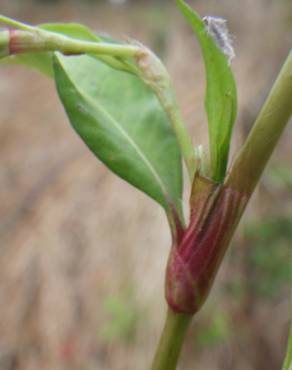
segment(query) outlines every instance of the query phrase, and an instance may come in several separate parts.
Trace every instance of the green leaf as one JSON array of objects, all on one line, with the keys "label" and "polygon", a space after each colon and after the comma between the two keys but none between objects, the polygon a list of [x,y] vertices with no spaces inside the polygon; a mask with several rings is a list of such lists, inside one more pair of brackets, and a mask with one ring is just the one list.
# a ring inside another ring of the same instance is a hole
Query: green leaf
[{"label": "green leaf", "polygon": [[205,108],[207,113],[208,119],[209,142],[210,148],[211,176],[214,181],[221,182],[224,178],[226,171],[232,130],[236,116],[237,102],[236,86],[233,75],[226,56],[206,30],[203,20],[182,0],[177,0],[178,6],[196,34],[203,54],[206,72],[206,83]]},{"label": "green leaf", "polygon": [[92,41],[103,41],[98,36],[93,33],[90,29],[83,25],[78,23],[44,23],[46,24],[42,24],[38,25],[38,29],[39,28],[56,33],[62,34],[74,38],[81,40]]},{"label": "green leaf", "polygon": [[56,53],[54,60],[55,79],[58,93],[73,127],[93,153],[108,167],[115,173],[150,196],[163,206],[168,213],[173,206],[181,215],[182,174],[180,153],[176,139],[165,114],[159,104],[157,99],[145,84],[136,76],[109,68],[108,66],[88,56],[66,57]]},{"label": "green leaf", "polygon": [[[97,35],[85,26],[77,23],[50,23],[46,24],[42,24],[36,27],[40,29],[64,35],[75,39],[96,42],[105,42],[120,43],[109,36],[101,35]],[[33,53],[18,54],[6,57],[0,60],[0,63],[24,65],[32,68],[49,77],[53,77],[52,59],[53,53],[51,52],[46,52],[38,53]],[[97,55],[99,56],[92,55],[93,57],[98,59],[114,68],[132,73],[136,73],[136,68],[133,62],[109,56]]]},{"label": "green leaf", "polygon": [[32,68],[45,75],[49,77],[53,77],[53,75],[51,53],[46,52],[43,52],[39,53],[29,53],[23,54],[13,55],[0,59],[0,63],[2,64],[23,65]]}]

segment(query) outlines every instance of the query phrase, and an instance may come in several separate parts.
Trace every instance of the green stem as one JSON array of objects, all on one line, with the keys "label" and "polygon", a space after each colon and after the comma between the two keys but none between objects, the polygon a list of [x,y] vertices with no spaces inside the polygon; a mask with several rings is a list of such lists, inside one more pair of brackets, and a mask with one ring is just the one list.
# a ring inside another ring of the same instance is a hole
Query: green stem
[{"label": "green stem", "polygon": [[262,109],[247,139],[235,160],[230,173],[226,181],[228,185],[250,196],[254,189],[273,151],[292,113],[292,52],[290,52],[286,61],[280,72]]},{"label": "green stem", "polygon": [[[4,16],[0,14],[0,22],[1,22],[19,29],[13,32],[13,39],[15,52],[28,52],[59,51],[65,54],[75,54],[90,53],[121,57],[135,57],[141,48],[135,45],[104,43],[106,42],[95,42],[73,39],[64,35],[45,30],[25,24]],[[2,53],[5,48],[7,49],[7,39],[2,34],[0,41],[0,49]],[[8,31],[1,31],[6,33]]]},{"label": "green stem", "polygon": [[4,31],[0,32],[0,58],[3,57],[7,56],[9,53],[9,32],[7,31]]},{"label": "green stem", "polygon": [[174,90],[170,77],[166,68],[159,58],[149,49],[142,45],[140,51],[136,56],[136,60],[137,64],[140,69],[140,76],[143,80],[152,90],[156,95],[160,103],[168,118],[177,138],[178,143],[180,147],[182,155],[186,165],[191,183],[193,179],[196,168],[195,153],[193,147],[192,140],[184,124],[178,107]]},{"label": "green stem", "polygon": [[[138,47],[131,45],[124,45],[99,42],[82,41],[73,39],[66,36],[43,30],[37,29],[34,32],[19,30],[14,31],[13,36],[14,50],[10,50],[10,53],[16,53],[52,51],[58,51],[64,54],[79,54],[86,53],[99,54],[122,57],[134,57],[139,50]],[[3,37],[0,38],[1,43],[0,46],[1,50],[7,47],[7,40]]]},{"label": "green stem", "polygon": [[186,333],[192,318],[192,315],[187,315],[176,313],[169,309],[167,315],[166,321],[161,337],[155,356],[151,369],[152,370],[176,370],[178,360]]},{"label": "green stem", "polygon": [[288,339],[287,349],[285,358],[282,370],[292,370],[292,299],[291,302],[291,318],[289,334]]},{"label": "green stem", "polygon": [[193,181],[196,169],[196,164],[195,151],[193,147],[192,141],[190,136],[186,130],[185,126],[180,113],[180,110],[178,109],[175,97],[174,96],[172,106],[167,110],[165,110],[169,118],[176,135],[185,163],[188,173],[191,184]]},{"label": "green stem", "polygon": [[28,31],[34,31],[35,29],[36,28],[32,26],[15,20],[5,16],[1,15],[0,16],[0,22],[13,27]]}]

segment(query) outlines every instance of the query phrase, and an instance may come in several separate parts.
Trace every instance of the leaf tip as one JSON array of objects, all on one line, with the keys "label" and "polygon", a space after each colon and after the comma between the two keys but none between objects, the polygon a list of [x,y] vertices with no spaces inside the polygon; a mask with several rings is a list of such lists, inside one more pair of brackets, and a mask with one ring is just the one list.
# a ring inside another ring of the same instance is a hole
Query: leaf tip
[{"label": "leaf tip", "polygon": [[207,33],[213,40],[217,46],[222,52],[226,57],[229,65],[231,64],[231,60],[235,57],[234,49],[232,43],[232,39],[229,32],[226,19],[220,17],[208,16],[203,17],[204,27]]}]

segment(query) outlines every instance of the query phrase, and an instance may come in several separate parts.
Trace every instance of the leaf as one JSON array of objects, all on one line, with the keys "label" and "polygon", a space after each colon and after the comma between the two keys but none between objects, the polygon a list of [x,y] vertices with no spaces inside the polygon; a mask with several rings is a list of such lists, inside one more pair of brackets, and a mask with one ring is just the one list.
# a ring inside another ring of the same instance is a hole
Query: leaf
[{"label": "leaf", "polygon": [[45,75],[49,77],[53,77],[52,62],[51,57],[51,53],[47,52],[42,52],[40,53],[29,53],[13,55],[0,59],[0,64],[25,65],[24,66],[30,67]]},{"label": "leaf", "polygon": [[[40,29],[60,34],[79,40],[98,42],[121,43],[108,36],[95,34],[90,29],[83,25],[76,23],[49,23],[47,24],[42,24],[36,27]],[[6,57],[1,59],[0,63],[24,65],[32,68],[49,77],[53,77],[52,60],[53,52],[43,52],[39,53],[33,52],[31,53],[19,54]],[[91,55],[114,68],[127,71],[133,73],[137,72],[133,62],[109,56],[95,55]]]},{"label": "leaf", "polygon": [[177,142],[166,116],[153,93],[149,89],[139,78],[133,75],[112,69],[100,62],[87,56],[71,57],[65,57],[56,52],[54,60],[55,79],[58,93],[73,127],[85,143],[100,160],[115,173],[150,196],[159,203],[169,212],[171,207],[175,207],[178,213],[181,214],[182,174],[180,153]]},{"label": "leaf", "polygon": [[232,130],[236,116],[237,104],[237,99],[236,86],[233,75],[226,56],[206,30],[203,20],[182,0],[177,0],[178,6],[196,34],[203,54],[205,64],[206,76],[206,83],[205,108],[207,113],[208,121],[209,140],[212,178],[215,181],[221,182],[224,178],[228,161],[228,156]]},{"label": "leaf", "polygon": [[38,28],[57,33],[72,37],[81,40],[102,41],[98,36],[93,33],[90,29],[83,25],[78,23],[44,23],[46,24],[42,24],[38,25]]}]

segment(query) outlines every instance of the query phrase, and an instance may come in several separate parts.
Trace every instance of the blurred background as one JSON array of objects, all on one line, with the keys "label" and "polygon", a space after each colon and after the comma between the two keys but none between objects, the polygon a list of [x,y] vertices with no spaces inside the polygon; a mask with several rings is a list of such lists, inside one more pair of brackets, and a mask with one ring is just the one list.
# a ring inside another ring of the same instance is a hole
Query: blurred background
[{"label": "blurred background", "polygon": [[[144,195],[110,173],[85,147],[70,127],[55,92],[53,82],[31,70],[15,66],[0,66],[0,154],[1,158],[0,177],[0,370],[145,370],[149,367],[162,325],[166,309],[163,297],[164,270],[170,243],[170,238],[163,211]],[[292,146],[292,127],[290,123],[272,158],[226,257],[208,302],[193,323],[180,361],[180,369],[247,370],[280,369],[285,347],[289,322],[289,297],[292,278]],[[1,0],[1,13],[31,23],[76,21],[119,38],[132,37],[152,47],[164,60],[175,83],[179,103],[195,144],[206,144],[206,120],[203,108],[204,86],[204,71],[199,48],[194,35],[174,6],[174,1],[123,1]],[[247,134],[291,46],[292,34],[292,0],[204,0],[190,2],[200,15],[215,15],[225,17],[233,36],[236,55],[233,65],[238,86],[239,110],[233,143],[232,154],[240,146]]]}]

